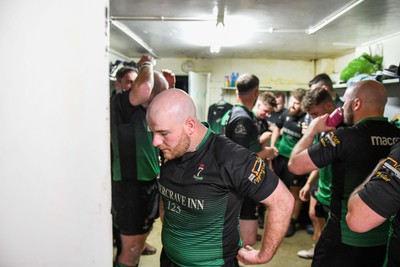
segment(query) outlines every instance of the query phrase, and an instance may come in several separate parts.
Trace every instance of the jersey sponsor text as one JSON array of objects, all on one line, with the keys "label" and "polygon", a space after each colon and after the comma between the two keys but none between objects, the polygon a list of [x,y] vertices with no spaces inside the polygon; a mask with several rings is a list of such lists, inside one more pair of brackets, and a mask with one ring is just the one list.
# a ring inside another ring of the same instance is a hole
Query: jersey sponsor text
[{"label": "jersey sponsor text", "polygon": [[400,139],[400,137],[394,137],[376,136],[371,136],[371,141],[373,146],[387,146],[387,145],[391,146],[398,142]]},{"label": "jersey sponsor text", "polygon": [[200,210],[204,210],[204,200],[196,199],[185,196],[175,192],[159,184],[159,191],[161,195],[169,199],[178,203],[183,206],[187,207],[191,209]]}]

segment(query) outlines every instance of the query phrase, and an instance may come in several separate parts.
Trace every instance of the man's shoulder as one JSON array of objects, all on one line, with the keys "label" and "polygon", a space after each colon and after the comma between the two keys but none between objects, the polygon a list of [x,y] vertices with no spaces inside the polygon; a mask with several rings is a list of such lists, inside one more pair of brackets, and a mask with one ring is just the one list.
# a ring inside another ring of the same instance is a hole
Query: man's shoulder
[{"label": "man's shoulder", "polygon": [[214,139],[211,140],[211,142],[210,146],[212,146],[211,152],[214,154],[216,158],[222,158],[224,159],[234,157],[236,153],[251,153],[247,149],[231,140],[231,139],[225,136],[220,134],[216,134]]},{"label": "man's shoulder", "polygon": [[226,123],[229,127],[228,128],[234,127],[239,124],[244,125],[248,125],[253,124],[254,120],[254,119],[250,113],[244,108],[240,106],[236,106],[231,110],[229,118]]},{"label": "man's shoulder", "polygon": [[250,114],[249,113],[244,107],[239,105],[235,105],[231,110],[231,117],[232,119],[239,118],[251,118]]}]

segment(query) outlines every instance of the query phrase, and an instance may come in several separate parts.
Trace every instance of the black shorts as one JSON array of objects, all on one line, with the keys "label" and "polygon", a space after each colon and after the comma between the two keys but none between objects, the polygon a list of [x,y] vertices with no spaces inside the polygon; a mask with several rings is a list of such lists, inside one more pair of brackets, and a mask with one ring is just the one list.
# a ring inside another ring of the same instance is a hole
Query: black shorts
[{"label": "black shorts", "polygon": [[115,224],[118,229],[120,234],[127,235],[138,235],[146,233],[150,231],[154,221],[159,215],[158,204],[159,206],[159,197],[156,179],[150,182],[131,181],[133,180],[123,181],[112,181],[112,210]]},{"label": "black shorts", "polygon": [[315,213],[316,217],[322,218],[326,218],[324,219],[327,220],[329,215],[329,210],[330,210],[329,206],[327,206],[323,204],[317,199],[316,198]]},{"label": "black shorts", "polygon": [[340,220],[330,217],[316,245],[311,267],[366,267],[364,266],[373,267],[381,267],[385,258],[386,246],[364,247],[357,247],[344,244],[341,241]]},{"label": "black shorts", "polygon": [[275,174],[282,180],[287,187],[288,188],[292,186],[302,187],[305,183],[307,180],[308,175],[296,175],[292,173],[288,170],[288,163],[289,159],[283,156],[278,155],[273,161],[273,165]]},{"label": "black shorts", "polygon": [[258,212],[257,207],[258,203],[248,198],[244,198],[241,209],[240,214],[240,219],[243,220],[257,220],[258,218]]},{"label": "black shorts", "polygon": [[[170,260],[170,259],[165,252],[165,251],[166,250],[162,249],[160,257],[160,267],[180,267]],[[230,262],[226,262],[222,267],[239,267],[238,259],[234,258],[231,260],[228,261]]]}]

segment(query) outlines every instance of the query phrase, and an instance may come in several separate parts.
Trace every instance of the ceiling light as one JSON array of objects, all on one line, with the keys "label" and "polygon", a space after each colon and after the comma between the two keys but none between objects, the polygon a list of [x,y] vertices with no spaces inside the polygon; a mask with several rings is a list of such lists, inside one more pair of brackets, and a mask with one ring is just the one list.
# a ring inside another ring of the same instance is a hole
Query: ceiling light
[{"label": "ceiling light", "polygon": [[148,53],[157,58],[159,57],[154,51],[153,53],[153,49],[137,35],[128,28],[123,24],[117,21],[113,20],[111,20],[111,23],[127,35],[137,43],[145,49],[146,49]]},{"label": "ceiling light", "polygon": [[218,23],[218,26],[216,27],[215,21],[193,22],[187,22],[191,24],[184,30],[182,35],[182,39],[194,45],[199,46],[210,46],[216,44],[222,47],[226,47],[237,46],[242,44],[248,41],[253,32],[249,30],[254,26],[254,20],[245,17],[229,16],[230,17],[225,16],[224,20],[225,28],[222,23]]},{"label": "ceiling light", "polygon": [[309,34],[313,34],[330,23],[338,18],[353,8],[365,0],[353,0],[347,5],[333,13],[328,16],[316,25],[310,27],[307,32]]}]

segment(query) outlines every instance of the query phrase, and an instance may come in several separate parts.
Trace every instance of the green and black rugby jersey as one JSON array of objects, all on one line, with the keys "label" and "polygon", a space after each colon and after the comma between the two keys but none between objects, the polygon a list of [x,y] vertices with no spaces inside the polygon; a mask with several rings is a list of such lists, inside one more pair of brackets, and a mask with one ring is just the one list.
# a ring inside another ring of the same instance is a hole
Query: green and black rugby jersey
[{"label": "green and black rugby jersey", "polygon": [[183,157],[167,161],[161,168],[159,183],[159,191],[163,200],[165,212],[162,233],[163,248],[170,259],[179,266],[223,266],[227,262],[234,260],[241,245],[239,230],[239,215],[243,198],[248,197],[258,202],[264,200],[274,191],[277,186],[279,179],[266,165],[266,163],[255,154],[230,140],[222,135],[217,135],[210,130],[195,152],[186,153]]},{"label": "green and black rugby jersey", "polygon": [[132,106],[129,101],[129,91],[114,95],[111,101],[111,131],[113,158],[112,171],[114,181],[126,180],[149,181],[153,180],[159,173],[159,161],[158,157],[159,153],[157,148],[152,145],[152,135],[147,125],[146,118],[146,110],[141,106]]},{"label": "green and black rugby jersey", "polygon": [[230,117],[227,123],[225,131],[225,135],[236,143],[256,153],[261,151],[261,145],[259,142],[259,138],[260,134],[258,130],[255,116],[253,112],[247,109],[248,108],[241,104],[235,104],[231,111]]},{"label": "green and black rugby jersey", "polygon": [[292,151],[294,147],[301,138],[302,136],[302,123],[306,121],[306,113],[304,113],[299,116],[291,116],[288,112],[284,112],[279,118],[276,122],[276,126],[281,129],[283,133],[278,144],[276,146],[278,150],[280,155],[289,158]]},{"label": "green and black rugby jersey", "polygon": [[387,240],[388,227],[388,223],[386,222],[374,229],[365,233],[356,233],[351,231],[346,223],[347,205],[348,199],[353,190],[366,179],[380,160],[388,155],[392,146],[400,139],[400,130],[388,122],[386,118],[371,118],[365,119],[350,127],[341,127],[327,134],[315,145],[309,148],[308,152],[312,160],[317,167],[321,168],[330,164],[332,168],[331,195],[330,214],[341,221],[341,242],[352,246],[363,247],[368,247],[385,245]]},{"label": "green and black rugby jersey", "polygon": [[212,130],[216,133],[223,133],[222,124],[222,118],[225,114],[227,112],[234,106],[229,103],[225,102],[219,102],[211,105],[208,110],[207,122],[208,122]]}]

